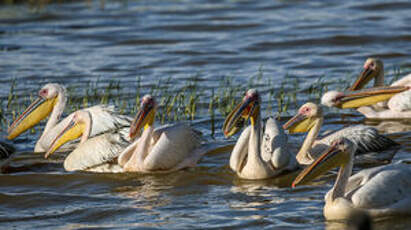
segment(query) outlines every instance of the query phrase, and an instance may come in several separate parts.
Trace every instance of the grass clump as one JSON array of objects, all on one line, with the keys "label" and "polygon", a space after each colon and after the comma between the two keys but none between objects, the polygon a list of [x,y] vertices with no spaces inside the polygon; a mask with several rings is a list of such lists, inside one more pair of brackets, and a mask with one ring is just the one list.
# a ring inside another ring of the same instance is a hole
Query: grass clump
[{"label": "grass clump", "polygon": [[[326,81],[324,76],[317,77],[312,84],[304,86],[299,78],[286,74],[281,82],[267,78],[264,74],[261,65],[256,74],[248,80],[245,84],[230,76],[221,77],[218,82],[202,83],[208,80],[197,74],[183,80],[177,79],[184,84],[175,84],[176,80],[171,77],[160,79],[155,84],[143,83],[141,75],[131,82],[122,82],[118,80],[105,81],[98,78],[94,81],[83,82],[67,85],[68,100],[65,112],[67,114],[79,109],[98,104],[114,104],[120,113],[134,116],[139,108],[141,96],[150,92],[155,97],[159,105],[157,119],[161,124],[183,120],[210,119],[210,128],[213,134],[218,120],[225,118],[228,114],[241,99],[248,88],[258,88],[263,98],[263,112],[265,109],[267,115],[288,115],[290,110],[295,110],[302,104],[309,100],[318,103],[322,94],[330,88],[336,88],[341,91],[347,88],[356,76],[352,75]],[[10,83],[10,90],[0,108],[0,129],[5,130],[10,123],[36,98],[36,91],[27,93],[28,90],[22,90],[23,84],[19,85],[15,78]],[[390,81],[398,79],[402,74],[399,68],[395,68]],[[41,84],[48,82],[44,80]],[[38,89],[43,86],[39,84]]]}]

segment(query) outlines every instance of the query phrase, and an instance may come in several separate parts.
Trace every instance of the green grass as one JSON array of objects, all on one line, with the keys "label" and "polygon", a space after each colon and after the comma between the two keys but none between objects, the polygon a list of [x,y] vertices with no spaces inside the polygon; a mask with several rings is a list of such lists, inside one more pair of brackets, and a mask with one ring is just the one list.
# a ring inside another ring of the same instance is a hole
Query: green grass
[{"label": "green grass", "polygon": [[[320,76],[316,79],[312,80],[312,84],[303,83],[300,79],[287,74],[280,83],[273,84],[271,79],[267,77],[261,65],[257,73],[249,79],[246,83],[235,81],[229,76],[222,77],[216,87],[200,86],[203,80],[199,73],[184,81],[184,85],[174,86],[175,82],[172,77],[161,79],[149,87],[142,85],[141,77],[136,77],[135,81],[123,83],[119,81],[102,81],[98,79],[92,82],[81,83],[81,88],[77,85],[65,85],[68,93],[68,100],[65,112],[67,114],[77,110],[97,104],[111,104],[115,105],[119,113],[134,116],[139,108],[140,100],[144,93],[149,93],[153,95],[159,105],[156,119],[161,123],[167,123],[182,120],[195,120],[201,118],[210,118],[210,129],[213,134],[216,128],[215,123],[217,119],[223,119],[239,102],[248,88],[257,88],[261,92],[263,103],[263,109],[266,113],[265,116],[274,115],[278,116],[289,115],[289,110],[293,111],[307,101],[319,102],[321,95],[329,89],[345,90],[356,77],[356,74],[349,74],[339,79],[329,79],[325,76]],[[0,108],[0,128],[5,131],[8,126],[36,97],[37,92],[27,93],[22,93],[18,80],[14,79],[10,83],[10,89],[5,103],[3,102]],[[403,75],[399,68],[394,68],[393,74],[388,73],[391,82]],[[124,90],[125,86],[129,86],[128,90]],[[131,91],[130,84],[134,84]]]}]

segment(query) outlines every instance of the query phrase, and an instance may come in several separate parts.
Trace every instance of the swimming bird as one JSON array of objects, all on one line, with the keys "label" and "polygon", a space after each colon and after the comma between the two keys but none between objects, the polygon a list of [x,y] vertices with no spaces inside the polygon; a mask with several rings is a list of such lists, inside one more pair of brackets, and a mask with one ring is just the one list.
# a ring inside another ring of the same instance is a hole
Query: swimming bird
[{"label": "swimming bird", "polygon": [[[330,145],[330,143],[339,138],[344,137],[348,138],[358,146],[357,154],[360,154],[372,152],[377,152],[385,150],[393,150],[391,151],[385,151],[385,154],[380,153],[368,159],[371,160],[391,160],[396,149],[389,149],[394,146],[398,146],[398,144],[386,137],[379,134],[377,130],[371,127],[360,125],[352,126],[334,131],[318,139],[317,138],[324,120],[322,108],[314,103],[308,102],[299,108],[297,114],[283,125],[283,129],[287,129],[290,133],[301,133],[308,132],[308,133],[296,157],[297,161],[301,164],[311,164],[314,160],[318,158],[319,154]],[[362,160],[367,160],[364,155]]]},{"label": "swimming bird", "polygon": [[102,133],[98,135],[92,136],[93,130],[96,126],[95,123],[102,121],[95,120],[93,114],[87,110],[79,110],[74,113],[71,119],[63,129],[55,138],[45,156],[47,158],[67,142],[80,138],[80,142],[76,147],[64,160],[64,167],[66,171],[82,171],[105,172],[121,172],[122,168],[117,163],[117,159],[121,151],[127,147],[130,143],[130,139],[128,135],[129,127],[127,126]]},{"label": "swimming bird", "polygon": [[258,91],[254,89],[250,89],[246,93],[242,101],[227,117],[224,123],[223,130],[226,137],[232,136],[239,130],[237,124],[243,118],[251,121],[251,125],[246,128],[241,134],[235,145],[230,157],[230,167],[240,178],[253,180],[270,178],[282,175],[285,173],[294,171],[299,168],[294,155],[289,152],[287,148],[287,136],[282,128],[275,119],[270,118],[266,121],[265,126],[261,120],[260,105],[261,107],[261,99]]},{"label": "swimming bird", "polygon": [[[408,87],[409,90],[398,94],[389,99],[386,103],[379,103],[378,105],[371,107],[361,107],[357,110],[364,115],[369,118],[411,118],[411,74],[409,74],[404,77],[392,83],[391,86],[403,86]],[[374,87],[379,87],[385,85],[384,80],[384,66],[382,61],[378,59],[374,58],[368,58],[364,64],[362,73],[360,75],[357,79],[349,89],[350,90],[357,90],[361,89],[369,82],[373,79],[375,79],[374,83]]]},{"label": "swimming bird", "polygon": [[324,94],[321,99],[321,104],[330,107],[336,107],[341,109],[345,109],[356,108],[373,105],[379,104],[386,101],[399,94],[401,94],[409,90],[409,87],[405,86],[385,86],[381,87],[377,87],[364,89],[353,91],[345,91],[341,92],[337,91],[329,91]]},{"label": "swimming bird", "polygon": [[[48,116],[49,118],[43,131],[34,148],[34,152],[46,152],[49,148],[53,139],[60,133],[73,117],[73,113],[69,115],[64,119],[60,121],[62,115],[67,101],[66,91],[64,87],[58,84],[50,83],[42,87],[37,98],[11,125],[8,130],[8,139],[10,140],[15,138],[25,131],[33,127]],[[104,132],[108,130],[117,129],[124,126],[129,126],[132,119],[126,116],[116,114],[113,106],[99,105],[84,109],[91,113],[95,122],[93,124],[91,136]],[[62,150],[66,151],[74,149],[74,145],[72,145]]]},{"label": "swimming bird", "polygon": [[338,138],[332,142],[328,149],[314,162],[303,170],[292,183],[292,187],[309,182],[329,170],[339,167],[338,175],[333,188],[325,195],[325,205],[323,211],[324,216],[328,220],[345,220],[358,210],[365,211],[372,217],[376,218],[392,216],[411,215],[411,166],[404,164],[393,164],[376,167],[363,170],[350,177],[354,162],[354,155],[357,147],[355,143],[346,138]]},{"label": "swimming bird", "polygon": [[185,123],[181,123],[173,124],[154,129],[155,116],[157,105],[154,98],[150,95],[145,95],[142,99],[140,109],[132,123],[130,129],[130,138],[134,139],[143,128],[141,136],[119,154],[118,162],[125,172],[161,173],[176,171],[188,167],[194,167],[203,155],[213,148],[214,145],[202,144],[198,132]]}]

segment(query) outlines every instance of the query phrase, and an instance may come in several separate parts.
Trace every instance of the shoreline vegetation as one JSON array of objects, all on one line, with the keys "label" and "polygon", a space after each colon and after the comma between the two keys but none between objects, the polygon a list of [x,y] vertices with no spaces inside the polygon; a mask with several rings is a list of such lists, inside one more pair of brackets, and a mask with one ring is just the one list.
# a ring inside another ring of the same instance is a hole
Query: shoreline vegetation
[{"label": "shoreline vegetation", "polygon": [[[312,84],[307,84],[307,82],[287,74],[279,84],[275,84],[272,79],[265,76],[261,66],[257,73],[246,82],[235,82],[231,76],[225,76],[220,79],[216,87],[204,85],[200,86],[201,82],[206,80],[197,74],[184,80],[184,84],[180,86],[172,85],[175,80],[171,77],[159,79],[157,83],[152,83],[148,85],[143,85],[139,76],[132,82],[124,82],[117,80],[103,81],[99,79],[93,81],[83,82],[78,85],[56,81],[52,82],[60,83],[66,87],[68,95],[67,106],[64,114],[66,115],[77,110],[98,104],[113,104],[119,113],[134,116],[139,106],[140,98],[147,93],[156,97],[159,111],[156,115],[156,121],[162,124],[184,120],[192,120],[205,119],[209,121],[212,137],[218,128],[215,124],[216,119],[223,119],[233,108],[243,96],[247,88],[258,88],[261,93],[265,116],[285,116],[307,101],[319,102],[321,95],[329,89],[343,90],[347,88],[356,76],[355,74],[349,74],[339,79],[326,79],[325,75],[311,80]],[[10,83],[8,95],[2,97],[3,102],[0,106],[0,131],[5,131],[14,119],[25,110],[30,103],[36,99],[38,90],[45,84],[50,82],[43,79],[39,82],[38,89],[29,92],[19,89],[18,79],[14,78]],[[406,69],[394,68],[386,73],[390,83],[407,73]],[[35,126],[30,133],[35,133],[42,130],[43,126]]]}]

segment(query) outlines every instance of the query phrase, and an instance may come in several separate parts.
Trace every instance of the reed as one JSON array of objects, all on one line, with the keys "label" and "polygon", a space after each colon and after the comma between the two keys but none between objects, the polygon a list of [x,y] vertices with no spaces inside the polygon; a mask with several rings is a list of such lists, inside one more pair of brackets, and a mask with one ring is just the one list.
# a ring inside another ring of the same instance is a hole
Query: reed
[{"label": "reed", "polygon": [[[215,121],[226,116],[241,99],[248,88],[258,88],[263,96],[266,115],[273,115],[274,111],[279,115],[288,114],[288,110],[296,110],[300,105],[308,100],[318,103],[322,94],[330,89],[342,90],[348,87],[357,75],[349,74],[343,78],[327,80],[325,76],[321,76],[314,80],[312,84],[303,86],[302,81],[296,77],[286,74],[280,83],[276,80],[269,79],[264,75],[263,66],[260,66],[256,74],[249,78],[246,84],[228,75],[221,78],[216,84],[218,86],[203,86],[198,83],[205,81],[200,74],[196,74],[186,79],[183,85],[173,83],[177,81],[171,77],[161,79],[150,85],[142,85],[142,77],[138,76],[133,82],[123,82],[116,80],[104,81],[98,78],[94,81],[83,82],[71,85],[66,85],[69,96],[67,104],[66,114],[82,108],[98,104],[114,104],[121,114],[127,114],[133,117],[139,108],[141,97],[147,93],[154,95],[159,105],[156,120],[162,124],[183,120],[194,120],[207,117],[211,119],[210,124],[211,134],[215,134],[216,125]],[[8,94],[0,108],[0,127],[3,131],[35,98],[36,93],[31,92],[27,93],[23,84],[19,84],[17,79],[11,80]],[[389,76],[391,82],[402,76],[404,71],[400,68],[394,68],[393,73]],[[44,84],[46,80],[38,83]],[[43,86],[39,84],[38,88]]]}]

